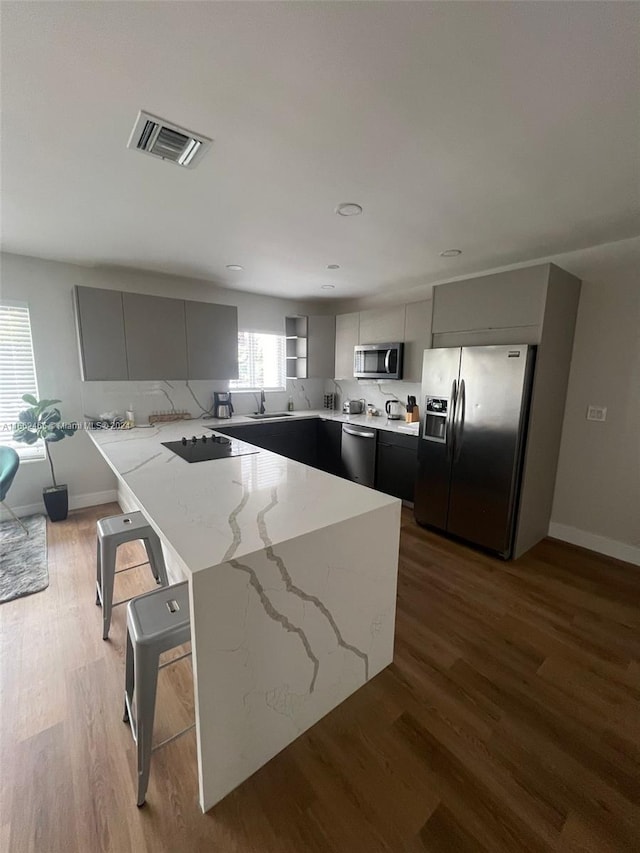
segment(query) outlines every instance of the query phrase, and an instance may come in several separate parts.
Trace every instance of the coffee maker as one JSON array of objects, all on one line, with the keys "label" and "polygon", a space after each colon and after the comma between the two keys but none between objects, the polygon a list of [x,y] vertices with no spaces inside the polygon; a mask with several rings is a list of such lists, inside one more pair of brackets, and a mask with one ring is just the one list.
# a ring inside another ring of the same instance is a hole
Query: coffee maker
[{"label": "coffee maker", "polygon": [[213,391],[213,414],[214,418],[219,418],[224,419],[231,418],[234,410],[231,400],[231,393],[227,391],[223,392],[219,392]]}]

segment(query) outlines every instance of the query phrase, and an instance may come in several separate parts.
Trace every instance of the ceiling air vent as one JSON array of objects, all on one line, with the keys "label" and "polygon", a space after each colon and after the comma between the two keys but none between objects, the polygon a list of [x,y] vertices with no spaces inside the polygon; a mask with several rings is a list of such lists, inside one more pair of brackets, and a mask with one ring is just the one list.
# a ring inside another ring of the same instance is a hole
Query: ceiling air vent
[{"label": "ceiling air vent", "polygon": [[209,138],[192,132],[153,115],[140,111],[126,147],[140,151],[184,167],[192,168],[196,165],[212,142]]}]

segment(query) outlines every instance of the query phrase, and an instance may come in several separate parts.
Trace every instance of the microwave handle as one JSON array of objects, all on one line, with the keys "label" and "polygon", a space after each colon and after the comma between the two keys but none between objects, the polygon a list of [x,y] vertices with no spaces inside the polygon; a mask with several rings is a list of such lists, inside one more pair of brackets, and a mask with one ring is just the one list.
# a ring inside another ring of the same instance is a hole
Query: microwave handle
[{"label": "microwave handle", "polygon": [[386,351],[385,360],[385,369],[387,374],[391,373],[390,366],[390,360],[392,351],[393,350],[389,349]]}]

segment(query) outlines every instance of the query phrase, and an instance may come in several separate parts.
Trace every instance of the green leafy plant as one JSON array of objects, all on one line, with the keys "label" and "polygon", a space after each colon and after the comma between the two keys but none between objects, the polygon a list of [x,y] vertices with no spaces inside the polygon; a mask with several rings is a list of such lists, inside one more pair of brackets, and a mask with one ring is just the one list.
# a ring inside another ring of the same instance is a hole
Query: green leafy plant
[{"label": "green leafy plant", "polygon": [[19,426],[14,430],[13,439],[29,445],[35,444],[39,440],[44,440],[46,454],[50,467],[54,487],[58,487],[49,445],[70,436],[76,432],[77,426],[63,423],[60,410],[54,406],[61,400],[51,399],[43,399],[39,401],[31,394],[24,394],[21,399],[30,406],[18,415]]}]

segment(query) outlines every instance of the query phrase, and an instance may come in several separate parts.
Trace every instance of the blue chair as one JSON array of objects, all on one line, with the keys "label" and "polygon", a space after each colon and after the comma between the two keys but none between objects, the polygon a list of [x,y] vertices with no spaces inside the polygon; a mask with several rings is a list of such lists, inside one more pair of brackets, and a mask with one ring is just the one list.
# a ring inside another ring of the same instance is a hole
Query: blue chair
[{"label": "blue chair", "polygon": [[21,526],[29,536],[29,531],[23,522],[18,518],[10,507],[5,502],[5,498],[11,486],[19,467],[20,461],[18,453],[13,448],[5,446],[0,446],[0,503]]}]

